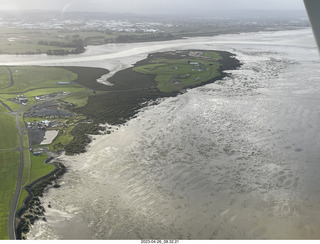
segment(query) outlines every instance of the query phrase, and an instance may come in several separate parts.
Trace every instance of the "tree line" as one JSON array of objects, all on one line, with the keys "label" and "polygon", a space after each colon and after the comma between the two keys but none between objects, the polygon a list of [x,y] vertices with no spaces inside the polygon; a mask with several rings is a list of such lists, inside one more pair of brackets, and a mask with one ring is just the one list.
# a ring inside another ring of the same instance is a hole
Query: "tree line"
[{"label": "tree line", "polygon": [[[61,49],[51,49],[53,50],[50,49],[46,52],[48,56],[49,55],[59,55],[78,54],[83,53],[85,50],[85,45],[83,40],[81,39],[76,39],[69,43],[62,42],[56,41],[49,41],[51,42],[45,41],[39,41],[38,44],[41,45],[49,46],[62,47]],[[62,49],[63,48],[72,48],[71,50],[69,49]]]}]

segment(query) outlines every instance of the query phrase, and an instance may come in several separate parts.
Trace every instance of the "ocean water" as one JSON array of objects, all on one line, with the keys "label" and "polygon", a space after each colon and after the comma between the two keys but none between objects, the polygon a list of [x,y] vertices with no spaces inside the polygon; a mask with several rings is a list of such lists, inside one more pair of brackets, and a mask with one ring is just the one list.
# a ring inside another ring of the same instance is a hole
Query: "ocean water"
[{"label": "ocean water", "polygon": [[[41,199],[45,208],[47,222],[37,221],[27,236],[28,239],[320,239],[320,187],[320,59],[310,29],[293,31],[252,33],[183,40],[159,44],[149,44],[144,51],[134,46],[126,46],[131,52],[128,58],[131,62],[151,51],[196,48],[226,50],[234,53],[244,64],[239,70],[229,71],[230,76],[220,81],[190,90],[176,97],[159,100],[158,104],[143,109],[137,117],[116,128],[114,134],[97,136],[86,153],[72,157],[59,156],[69,170],[60,180],[61,188],[48,190]],[[112,58],[101,61],[104,67],[111,63],[116,67],[127,67],[130,62]],[[98,52],[93,48],[89,53]]]}]

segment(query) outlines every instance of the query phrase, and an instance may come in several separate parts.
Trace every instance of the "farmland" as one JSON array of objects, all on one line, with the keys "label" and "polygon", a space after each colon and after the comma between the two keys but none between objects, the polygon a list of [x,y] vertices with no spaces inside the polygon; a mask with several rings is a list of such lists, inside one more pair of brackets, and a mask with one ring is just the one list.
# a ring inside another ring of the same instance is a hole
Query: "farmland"
[{"label": "farmland", "polygon": [[17,92],[22,93],[37,89],[46,88],[46,89],[51,88],[56,88],[60,87],[56,84],[59,82],[69,82],[76,79],[76,74],[70,72],[66,70],[60,68],[42,67],[30,67],[12,67],[11,69],[13,74],[14,84],[13,86],[7,88],[0,91],[1,93],[12,94],[16,94]]},{"label": "farmland", "polygon": [[8,218],[12,201],[16,186],[18,176],[19,160],[19,151],[8,151],[6,152],[0,152],[0,191],[1,195],[0,206],[0,239],[8,239]]},{"label": "farmland", "polygon": [[[23,152],[24,168],[20,185],[24,186],[45,175],[52,171],[55,167],[50,164],[43,164],[44,160],[49,157],[44,153],[39,156],[30,155],[29,148],[33,148],[29,143],[29,138],[25,123],[32,121],[32,118],[23,117],[23,114],[31,109],[35,106],[52,101],[56,101],[60,98],[67,100],[70,94],[70,100],[82,105],[86,103],[88,95],[87,89],[73,81],[77,79],[77,74],[62,68],[46,67],[0,67],[0,128],[1,132],[0,145],[0,183],[1,193],[0,208],[1,212],[0,219],[0,239],[9,239],[8,226],[8,222],[11,206],[17,183],[20,164],[20,159],[19,154]],[[75,125],[70,122],[65,124],[63,134],[57,138],[58,142],[69,143],[72,139],[71,130]],[[22,202],[27,196],[27,192],[22,189],[20,199],[18,203],[18,208],[22,207]],[[77,120],[84,120],[83,116],[72,117],[72,123],[77,123]],[[57,109],[64,109],[64,103],[61,99],[62,105],[57,101]],[[39,121],[46,118],[34,118]],[[21,135],[21,146],[18,140]],[[66,82],[62,86],[58,82]],[[55,148],[49,145],[52,150]],[[18,130],[18,125],[22,128]],[[60,121],[69,121],[64,119]]]},{"label": "farmland", "polygon": [[1,115],[0,113],[0,129],[1,133],[0,142],[0,150],[3,149],[13,149],[18,147],[19,146],[18,139],[18,133],[15,122],[14,117],[11,115]]},{"label": "farmland", "polygon": [[[6,161],[11,163],[9,168],[3,167],[2,173],[3,180],[10,182],[14,177],[9,174],[15,173],[17,178],[19,167],[19,147],[23,157],[24,169],[21,180],[22,187],[45,175],[52,170],[54,165],[42,163],[50,155],[58,155],[62,151],[66,151],[66,154],[75,154],[85,152],[86,146],[92,139],[87,134],[99,134],[103,129],[107,133],[111,133],[112,127],[102,128],[99,123],[114,125],[125,123],[129,119],[135,116],[142,107],[147,106],[148,102],[158,98],[174,96],[185,89],[209,83],[226,75],[223,70],[237,68],[240,64],[230,53],[213,51],[187,50],[150,54],[147,59],[137,62],[134,66],[119,72],[109,79],[113,86],[104,86],[96,80],[106,74],[108,70],[99,68],[77,67],[46,67],[28,66],[0,67],[0,122],[1,130],[5,132],[0,143],[0,153],[8,153]],[[48,145],[41,145],[46,130],[59,130],[57,137]],[[17,204],[19,208],[23,206],[23,201],[29,194],[22,188],[20,198]],[[10,206],[13,195],[11,197],[1,198],[1,206]],[[39,195],[51,180],[47,180],[36,187]],[[8,212],[4,211],[3,221],[7,220]],[[14,190],[8,188],[5,192],[13,194]],[[24,221],[24,232],[28,228]],[[1,239],[8,239],[7,233]],[[11,172],[6,174],[7,169]]]}]

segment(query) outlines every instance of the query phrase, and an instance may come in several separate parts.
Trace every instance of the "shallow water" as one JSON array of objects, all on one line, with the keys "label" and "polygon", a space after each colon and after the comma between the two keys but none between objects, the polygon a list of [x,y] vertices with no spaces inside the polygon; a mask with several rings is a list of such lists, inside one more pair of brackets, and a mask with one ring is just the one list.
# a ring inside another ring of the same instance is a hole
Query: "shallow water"
[{"label": "shallow water", "polygon": [[[193,39],[192,43],[186,44],[182,40],[180,47],[175,40],[174,47],[163,44],[162,49],[205,48],[232,51],[244,63],[240,70],[231,71],[231,76],[215,83],[190,90],[174,98],[163,99],[160,103],[149,107],[140,112],[137,118],[133,119],[110,135],[97,136],[87,153],[72,157],[60,156],[70,171],[63,176],[60,189],[50,189],[42,199],[45,205],[47,222],[39,221],[32,227],[27,239],[222,239],[319,239],[320,218],[319,213],[320,202],[319,185],[320,156],[319,152],[320,140],[320,63],[311,32],[307,29],[298,31],[266,32]],[[135,52],[142,56],[143,51],[135,49],[138,44],[126,45],[131,51],[130,61],[135,59]],[[150,44],[144,51],[152,51],[156,45]],[[127,66],[129,62],[125,61],[117,67]],[[46,207],[50,203],[52,208]]]}]

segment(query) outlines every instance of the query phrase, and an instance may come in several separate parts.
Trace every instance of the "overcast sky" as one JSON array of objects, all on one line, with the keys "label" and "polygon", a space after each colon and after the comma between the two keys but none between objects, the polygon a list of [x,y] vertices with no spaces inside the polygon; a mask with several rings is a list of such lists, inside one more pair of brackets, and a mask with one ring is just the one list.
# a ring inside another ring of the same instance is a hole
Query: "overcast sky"
[{"label": "overcast sky", "polygon": [[205,12],[217,10],[244,9],[263,9],[268,10],[272,9],[285,10],[291,10],[304,9],[303,0],[0,0],[0,10],[16,10],[47,9],[63,11],[97,11],[123,13],[150,14],[158,13],[159,14],[167,13],[171,14],[176,13],[182,14],[196,12]]}]

